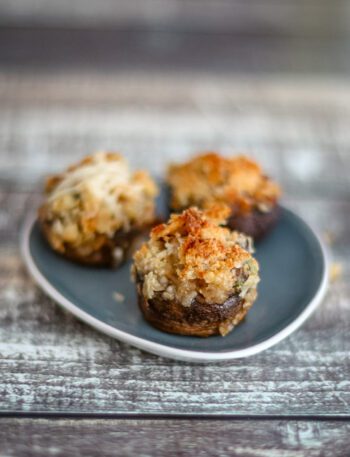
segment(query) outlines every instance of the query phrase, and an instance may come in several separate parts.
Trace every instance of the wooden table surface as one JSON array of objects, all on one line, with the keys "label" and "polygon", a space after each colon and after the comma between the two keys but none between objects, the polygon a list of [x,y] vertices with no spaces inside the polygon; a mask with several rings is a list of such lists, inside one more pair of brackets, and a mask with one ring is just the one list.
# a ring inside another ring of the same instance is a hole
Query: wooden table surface
[{"label": "wooden table surface", "polygon": [[[223,76],[205,76],[194,73],[168,74],[61,71],[13,71],[0,71],[0,456],[24,455],[134,455],[143,456],[186,455],[290,456],[349,455],[350,448],[350,199],[350,85],[342,79]],[[134,166],[147,167],[153,174],[161,174],[168,162],[200,150],[217,149],[223,152],[250,151],[284,187],[284,201],[316,229],[327,243],[331,259],[342,272],[332,283],[325,300],[302,328],[274,347],[255,356],[226,363],[202,365],[173,361],[148,354],[97,332],[64,311],[38,289],[25,270],[18,249],[19,230],[26,212],[39,203],[43,176],[98,148],[118,149],[126,155]]]}]

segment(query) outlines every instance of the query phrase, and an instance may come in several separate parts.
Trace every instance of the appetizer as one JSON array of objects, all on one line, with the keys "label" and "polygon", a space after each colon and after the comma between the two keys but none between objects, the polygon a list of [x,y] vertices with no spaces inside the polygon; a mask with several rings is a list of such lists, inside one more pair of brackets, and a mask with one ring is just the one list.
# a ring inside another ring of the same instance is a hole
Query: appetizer
[{"label": "appetizer", "polygon": [[258,164],[245,156],[226,158],[214,153],[208,153],[196,157],[184,164],[174,165],[169,166],[167,180],[171,193],[171,199],[170,206],[172,211],[180,211],[193,205],[202,208],[209,208],[212,204],[220,202],[227,204],[231,210],[226,224],[232,229],[243,232],[255,239],[262,238],[278,220],[279,212],[278,199],[280,195],[280,187],[265,175]]},{"label": "appetizer", "polygon": [[118,153],[104,152],[98,152],[85,158],[80,162],[68,168],[65,172],[48,178],[46,184],[46,200],[39,210],[39,220],[43,233],[53,250],[71,260],[87,265],[116,267],[125,260],[133,242],[140,233],[154,222],[155,216],[155,197],[157,193],[157,186],[147,173],[143,171],[130,172],[127,162]]},{"label": "appetizer", "polygon": [[134,263],[132,267],[132,275],[136,285],[139,305],[146,320],[156,327],[166,332],[204,337],[216,334],[226,335],[244,318],[257,296],[257,286],[259,279],[257,262],[252,256],[251,238],[220,226],[225,220],[230,210],[226,205],[216,205],[205,211],[192,207],[179,214],[172,214],[168,223],[158,225],[152,229],[149,240],[134,255]]}]

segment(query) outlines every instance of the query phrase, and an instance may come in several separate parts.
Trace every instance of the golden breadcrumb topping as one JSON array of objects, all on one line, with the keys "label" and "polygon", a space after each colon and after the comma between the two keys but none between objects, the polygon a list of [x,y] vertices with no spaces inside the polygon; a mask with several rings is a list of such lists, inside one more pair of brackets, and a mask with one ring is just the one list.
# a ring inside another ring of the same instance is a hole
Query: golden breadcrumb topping
[{"label": "golden breadcrumb topping", "polygon": [[244,156],[226,158],[214,153],[207,153],[195,157],[187,163],[181,164],[174,164],[169,167],[167,180],[172,190],[172,200],[171,205],[174,210],[180,210],[193,205],[205,208],[216,202],[223,202],[229,205],[236,214],[243,214],[249,212],[253,209],[258,209],[262,211],[269,211],[276,202],[280,195],[280,189],[277,184],[264,175],[259,165],[252,160]]},{"label": "golden breadcrumb topping", "polygon": [[86,245],[88,250],[97,249],[105,237],[112,238],[118,230],[126,232],[152,222],[154,218],[155,205],[154,200],[157,193],[157,188],[154,182],[145,171],[130,172],[127,162],[118,153],[104,152],[98,152],[85,158],[80,162],[70,167],[61,174],[49,177],[46,183],[47,200],[39,211],[39,216],[42,221],[50,225],[50,242],[57,251],[63,252],[67,245],[74,247]]},{"label": "golden breadcrumb topping", "polygon": [[251,239],[240,233],[231,231],[218,225],[226,220],[229,209],[220,205],[203,212],[194,207],[186,210],[181,214],[173,214],[168,223],[156,226],[151,232],[150,240],[146,243],[134,254],[133,274],[136,281],[140,280],[143,284],[143,294],[147,299],[151,299],[157,294],[161,294],[165,300],[176,300],[185,306],[189,306],[194,298],[198,295],[204,298],[207,303],[223,303],[232,293],[238,293],[244,296],[251,288],[255,288],[258,281],[258,264],[251,254]]}]

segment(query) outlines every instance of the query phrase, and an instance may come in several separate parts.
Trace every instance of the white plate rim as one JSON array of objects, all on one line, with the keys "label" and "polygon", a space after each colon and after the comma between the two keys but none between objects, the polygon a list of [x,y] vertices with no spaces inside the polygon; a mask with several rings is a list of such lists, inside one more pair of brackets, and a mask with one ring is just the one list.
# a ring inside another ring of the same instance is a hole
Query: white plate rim
[{"label": "white plate rim", "polygon": [[37,217],[35,212],[30,212],[25,219],[20,235],[20,250],[25,264],[32,278],[41,289],[58,304],[81,320],[99,331],[123,342],[156,355],[181,361],[203,363],[225,361],[252,356],[273,346],[287,337],[299,328],[315,310],[322,301],[327,291],[329,274],[328,257],[325,247],[321,239],[315,231],[299,216],[289,209],[288,210],[295,216],[301,220],[309,229],[318,241],[320,246],[324,264],[324,269],[322,279],[316,294],[302,312],[289,324],[281,330],[269,338],[261,342],[244,349],[220,352],[198,351],[176,348],[150,341],[146,339],[132,335],[103,322],[82,310],[59,292],[45,277],[40,271],[36,265],[30,253],[30,234]]}]

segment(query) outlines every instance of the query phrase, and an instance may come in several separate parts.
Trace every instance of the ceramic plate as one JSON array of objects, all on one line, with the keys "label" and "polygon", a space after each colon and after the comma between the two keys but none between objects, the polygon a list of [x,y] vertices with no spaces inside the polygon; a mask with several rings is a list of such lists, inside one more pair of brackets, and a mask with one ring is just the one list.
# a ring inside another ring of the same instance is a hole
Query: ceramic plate
[{"label": "ceramic plate", "polygon": [[[43,239],[34,216],[27,219],[22,233],[21,246],[25,262],[34,279],[43,290],[58,303],[79,318],[100,331],[137,347],[155,354],[176,359],[197,362],[211,362],[249,356],[268,348],[285,338],[299,327],[308,317],[321,301],[325,294],[327,283],[327,268],[324,250],[319,240],[312,230],[298,216],[283,207],[280,222],[268,236],[256,246],[256,256],[260,264],[261,274],[258,299],[243,322],[226,337],[216,336],[204,338],[171,335],[155,329],[144,320],[138,308],[134,284],[129,280],[130,263],[115,271],[83,267],[69,262],[54,253]],[[116,291],[125,297],[124,302],[117,302],[114,296]]]}]

